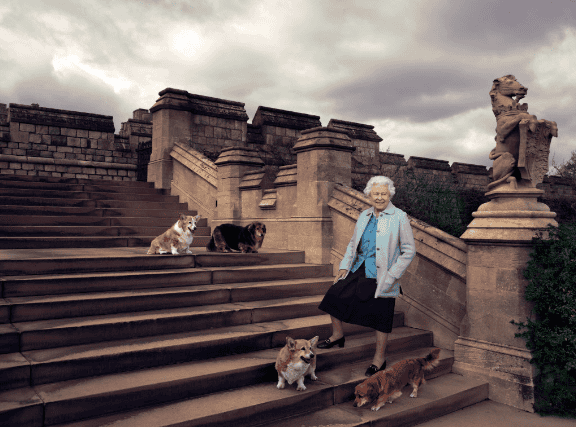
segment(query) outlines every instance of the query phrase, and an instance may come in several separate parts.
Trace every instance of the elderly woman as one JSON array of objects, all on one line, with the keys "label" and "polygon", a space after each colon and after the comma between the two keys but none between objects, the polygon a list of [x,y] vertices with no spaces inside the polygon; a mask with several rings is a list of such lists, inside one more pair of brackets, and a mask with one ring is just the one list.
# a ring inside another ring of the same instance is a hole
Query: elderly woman
[{"label": "elderly woman", "polygon": [[399,279],[415,256],[415,245],[411,227],[406,213],[393,205],[390,200],[395,194],[394,184],[388,177],[376,176],[370,179],[363,192],[369,197],[372,207],[362,212],[359,216],[351,239],[334,282],[319,305],[319,309],[330,314],[332,323],[332,336],[316,346],[320,348],[331,348],[336,345],[343,347],[345,343],[342,322],[370,327],[376,330],[376,350],[372,364],[366,371],[366,377],[386,368],[385,352],[388,336],[392,329],[395,301],[400,292]]}]

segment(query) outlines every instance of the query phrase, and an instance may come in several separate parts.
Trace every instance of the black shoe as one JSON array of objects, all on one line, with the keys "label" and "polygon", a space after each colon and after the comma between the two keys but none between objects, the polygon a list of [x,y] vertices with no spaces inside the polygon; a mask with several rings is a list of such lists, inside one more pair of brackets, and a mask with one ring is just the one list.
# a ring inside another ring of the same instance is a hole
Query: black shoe
[{"label": "black shoe", "polygon": [[334,341],[329,340],[331,339],[326,339],[325,341],[318,344],[316,348],[325,349],[329,349],[337,345],[341,348],[344,347],[345,343],[345,338],[344,336],[339,339]]},{"label": "black shoe", "polygon": [[380,371],[384,370],[386,367],[386,359],[380,368],[379,368],[373,364],[369,366],[365,373],[365,376],[369,377]]}]

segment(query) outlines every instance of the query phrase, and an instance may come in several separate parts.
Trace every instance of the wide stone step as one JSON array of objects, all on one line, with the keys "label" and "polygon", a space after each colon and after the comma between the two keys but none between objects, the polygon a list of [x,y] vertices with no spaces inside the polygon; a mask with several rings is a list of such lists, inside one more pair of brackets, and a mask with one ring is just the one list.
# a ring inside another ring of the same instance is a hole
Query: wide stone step
[{"label": "wide stone step", "polygon": [[304,263],[306,254],[302,251],[269,249],[264,247],[257,253],[218,253],[210,252],[203,248],[193,248],[194,255],[147,255],[148,247],[128,247],[126,248],[80,248],[18,249],[0,250],[0,258],[2,262],[2,272],[4,276],[42,275],[64,273],[99,272],[138,271],[201,267],[245,266]]},{"label": "wide stone step", "polygon": [[[110,217],[82,215],[51,216],[39,215],[23,215],[19,216],[9,215],[0,215],[0,226],[4,227],[23,226],[33,227],[44,226],[119,226],[132,227],[136,226],[141,227],[163,227],[167,229],[174,225],[178,219],[178,216],[162,217]],[[197,223],[197,227],[207,227],[207,218],[200,218]]]},{"label": "wide stone step", "polygon": [[[286,335],[300,338],[296,330],[285,329],[277,335],[275,343],[269,343],[274,347],[259,350],[241,349],[242,354],[217,356],[199,361],[183,361],[175,364],[89,377],[83,377],[85,373],[77,372],[84,379],[35,384],[34,388],[45,405],[46,416],[45,425],[60,424],[84,418],[98,417],[104,414],[185,399],[217,393],[234,388],[243,388],[250,385],[262,384],[277,391],[275,386],[277,379],[274,364],[279,348],[284,345]],[[345,348],[334,348],[330,350],[315,350],[317,357],[317,373],[321,380],[334,370],[349,371],[349,366],[359,362],[365,368],[369,363],[370,354],[374,352],[374,333],[360,333],[350,336]],[[405,355],[425,355],[429,349],[429,341],[415,330],[400,327],[391,333],[388,349],[388,357],[391,362]],[[441,363],[431,375],[437,375],[449,372],[453,359],[451,351],[442,351]],[[57,378],[63,366],[33,363],[32,372],[36,370],[53,375],[44,378]],[[80,370],[80,365],[71,359],[71,370]],[[117,360],[99,366],[106,368],[116,366]],[[306,384],[312,387],[316,382],[307,379]],[[6,394],[0,394],[0,406],[2,399],[9,399]],[[283,392],[296,389],[293,384]],[[119,420],[123,415],[110,416]],[[79,424],[85,424],[92,421],[84,421]],[[93,426],[101,425],[100,421]],[[417,350],[411,354],[405,353]]]},{"label": "wide stone step", "polygon": [[[152,235],[157,236],[165,232],[176,221],[172,220],[172,224],[156,226],[111,226],[107,225],[103,226],[90,226],[80,225],[58,226],[49,225],[33,226],[0,225],[0,235],[7,237],[32,237],[55,236],[116,236],[139,235]],[[211,232],[209,227],[197,227],[195,234],[195,238],[201,236],[210,236]]]},{"label": "wide stone step", "polygon": [[97,293],[90,293],[50,296],[17,297],[6,299],[10,309],[9,322],[14,323],[39,320],[56,319],[125,313],[135,311],[147,311],[239,302],[318,295],[325,293],[332,284],[332,277],[325,278],[284,280],[260,282],[193,286]]},{"label": "wide stone step", "polygon": [[207,305],[185,308],[168,309],[73,318],[44,320],[12,323],[18,331],[21,351],[52,348],[72,345],[159,335],[221,327],[239,325],[323,314],[318,308],[323,295],[294,298]]},{"label": "wide stone step", "polygon": [[[122,237],[88,236],[79,236],[19,237],[0,237],[0,249],[38,249],[61,248],[100,248],[123,247],[137,247],[150,246],[151,242],[157,235],[126,235]],[[205,247],[210,240],[210,236],[198,236],[193,240],[192,247]]]},{"label": "wide stone step", "polygon": [[[259,426],[285,427],[294,426],[310,427],[317,426],[414,426],[461,409],[488,399],[489,384],[482,381],[463,377],[454,373],[450,373],[431,379],[419,389],[418,397],[414,398],[409,397],[413,388],[408,385],[403,388],[403,395],[392,403],[388,403],[377,411],[371,411],[370,406],[359,408],[352,407],[352,397],[347,401],[304,415],[294,416],[284,420],[264,423]],[[502,425],[506,426],[506,421],[502,421]],[[274,415],[268,417],[273,420]]]},{"label": "wide stone step", "polygon": [[[328,316],[322,315],[227,327],[134,339],[118,341],[113,341],[41,350],[23,351],[21,355],[27,359],[23,364],[30,366],[30,385],[36,385],[74,379],[193,361],[204,361],[232,354],[240,354],[284,345],[287,335],[305,337],[310,334],[325,337],[329,336],[330,320]],[[432,333],[399,326],[391,337],[389,349],[396,351],[404,351],[432,344]],[[367,333],[370,329],[358,326],[351,326],[345,330],[349,340],[344,352],[339,354],[341,358],[358,359],[362,352],[370,353],[374,351],[374,333],[370,331],[368,341],[354,342],[354,334]],[[402,313],[396,313],[394,323],[400,325],[403,321]],[[307,334],[297,333],[305,328]]]},{"label": "wide stone step", "polygon": [[67,185],[94,185],[110,187],[151,188],[155,187],[153,183],[136,181],[127,181],[88,179],[54,177],[34,176],[19,176],[3,174],[0,177],[0,181],[11,183],[17,182],[23,185],[29,185],[34,186],[38,183],[69,184]]},{"label": "wide stone step", "polygon": [[[324,354],[318,353],[317,381],[305,380],[307,391],[296,391],[295,385],[289,385],[281,391],[276,388],[277,377],[274,369],[270,367],[268,377],[263,377],[261,383],[243,386],[237,386],[240,380],[236,373],[230,376],[230,381],[234,384],[231,389],[213,392],[196,397],[191,392],[188,399],[119,413],[107,416],[100,416],[106,409],[102,406],[97,411],[89,410],[99,416],[70,423],[64,426],[168,426],[172,425],[191,426],[255,426],[271,423],[291,415],[334,407],[335,402],[345,400],[354,386],[365,380],[364,371],[370,360],[366,358],[353,361],[347,360],[340,362],[334,361],[336,366],[332,368],[324,367],[322,362]],[[468,399],[481,401],[487,393],[487,387],[479,382],[470,382],[457,375],[445,373],[450,370],[452,358],[450,351],[442,351],[442,365],[428,375],[429,379],[427,397],[423,388],[421,402],[435,400],[441,396],[447,398],[440,390],[455,389],[449,392],[451,398],[465,391],[474,392],[474,398]],[[67,412],[74,412],[73,406],[59,407],[59,416],[46,403],[46,422],[54,422],[58,424],[67,424],[60,419],[73,417]],[[401,355],[388,355],[392,363],[397,359],[425,354],[430,348],[424,348],[417,352]],[[38,386],[39,397],[47,397]],[[270,360],[275,359],[275,353],[270,353]],[[136,400],[132,397],[132,406],[136,405]],[[326,425],[317,421],[317,426]],[[346,402],[348,406],[352,407],[351,402]],[[123,400],[124,405],[129,400]],[[177,388],[172,389],[175,393]]]},{"label": "wide stone step", "polygon": [[[178,202],[178,196],[165,195],[154,192],[154,189],[146,189],[151,191],[139,192],[138,188],[134,189],[123,189],[123,192],[106,191],[102,188],[97,188],[93,186],[87,186],[88,190],[73,191],[65,190],[40,189],[20,188],[2,188],[0,185],[0,198],[15,197],[61,198],[106,200],[110,199],[114,200],[119,199],[131,201],[151,201]],[[98,191],[95,189],[103,189]]]},{"label": "wide stone step", "polygon": [[173,218],[175,223],[179,213],[187,215],[197,215],[197,210],[179,209],[152,209],[144,207],[120,208],[105,208],[83,207],[57,206],[33,206],[11,205],[0,205],[0,215],[11,217],[16,216],[24,216],[29,219],[35,216],[85,216],[108,217],[136,217]]},{"label": "wide stone step", "polygon": [[[11,276],[2,278],[3,298],[17,297],[113,291],[210,284],[224,284],[241,282],[266,281],[271,281],[283,279],[297,279],[326,277],[331,276],[332,265],[298,264],[285,264],[254,266],[213,267],[174,269],[158,271],[96,273]],[[171,256],[166,255],[157,257],[189,257],[187,256]]]},{"label": "wide stone step", "polygon": [[151,201],[135,200],[127,200],[122,198],[117,200],[111,199],[92,199],[88,197],[79,199],[68,198],[64,197],[60,198],[17,196],[3,196],[1,202],[5,205],[36,206],[51,206],[104,208],[128,208],[161,209],[166,211],[181,210],[187,210],[188,206],[184,203],[179,203],[177,198],[171,201],[166,202],[155,200]]}]

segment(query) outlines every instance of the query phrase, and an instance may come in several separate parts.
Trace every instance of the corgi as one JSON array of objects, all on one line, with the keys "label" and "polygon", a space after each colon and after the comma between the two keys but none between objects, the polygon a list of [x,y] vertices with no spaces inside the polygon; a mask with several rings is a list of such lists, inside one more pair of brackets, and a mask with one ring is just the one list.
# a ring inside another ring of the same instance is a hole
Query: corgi
[{"label": "corgi", "polygon": [[416,398],[419,386],[425,383],[425,371],[429,371],[438,365],[439,359],[440,349],[436,348],[429,353],[426,357],[404,360],[397,363],[388,370],[378,372],[355,387],[355,400],[353,404],[354,407],[360,407],[378,398],[371,410],[376,411],[383,407],[386,401],[391,402],[402,395],[401,389],[408,383],[414,388],[409,397]]},{"label": "corgi", "polygon": [[197,227],[197,223],[200,218],[200,215],[194,216],[187,216],[183,214],[179,214],[179,219],[171,228],[153,240],[147,254],[163,254],[172,253],[173,255],[182,254],[193,254],[189,247],[193,241],[194,233]]},{"label": "corgi", "polygon": [[295,380],[297,383],[297,391],[305,391],[304,378],[308,373],[313,381],[318,379],[315,374],[316,364],[316,358],[312,350],[313,346],[318,342],[319,335],[310,340],[301,339],[295,340],[290,337],[286,337],[286,344],[280,351],[275,364],[275,367],[278,373],[278,378],[277,389],[284,389],[286,380],[291,385]]}]

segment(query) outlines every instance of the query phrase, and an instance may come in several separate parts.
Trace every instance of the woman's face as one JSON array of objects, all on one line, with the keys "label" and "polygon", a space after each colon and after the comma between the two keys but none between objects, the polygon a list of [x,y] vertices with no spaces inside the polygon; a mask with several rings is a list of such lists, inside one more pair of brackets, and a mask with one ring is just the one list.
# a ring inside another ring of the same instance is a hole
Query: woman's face
[{"label": "woman's face", "polygon": [[372,205],[376,211],[381,211],[385,210],[390,200],[390,195],[388,185],[379,184],[381,185],[376,184],[372,188],[369,195],[370,197],[370,201]]}]

